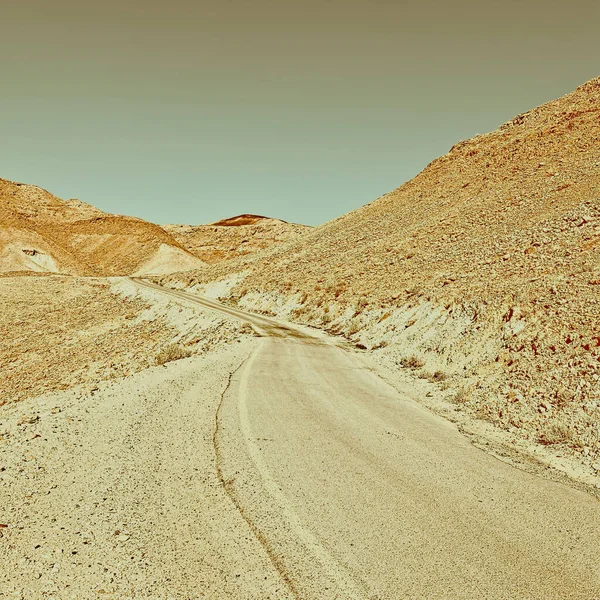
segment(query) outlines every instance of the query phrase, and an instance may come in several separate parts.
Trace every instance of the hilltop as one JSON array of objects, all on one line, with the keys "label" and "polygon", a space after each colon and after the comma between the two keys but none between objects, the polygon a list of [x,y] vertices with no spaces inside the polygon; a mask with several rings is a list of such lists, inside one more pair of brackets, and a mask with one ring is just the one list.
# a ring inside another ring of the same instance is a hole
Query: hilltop
[{"label": "hilltop", "polygon": [[187,225],[165,225],[164,229],[168,232],[187,250],[207,263],[212,264],[255,253],[271,246],[292,240],[296,240],[311,230],[309,226],[288,223],[283,220],[248,214],[243,214],[206,225],[191,226]]}]

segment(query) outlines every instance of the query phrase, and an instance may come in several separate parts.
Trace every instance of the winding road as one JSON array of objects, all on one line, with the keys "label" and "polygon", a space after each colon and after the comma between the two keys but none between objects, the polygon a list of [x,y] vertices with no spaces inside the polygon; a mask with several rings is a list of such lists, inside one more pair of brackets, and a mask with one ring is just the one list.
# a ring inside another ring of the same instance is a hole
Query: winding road
[{"label": "winding road", "polygon": [[[136,284],[162,290],[166,294],[248,322],[264,336],[252,354],[232,376],[217,413],[214,442],[220,481],[254,536],[259,540],[293,598],[322,600],[337,599],[600,599],[600,502],[585,493],[513,468],[472,445],[452,424],[435,415],[383,381],[364,364],[358,354],[345,349],[323,334],[223,305],[208,299],[137,280]],[[243,570],[245,556],[236,548],[229,549]]]}]

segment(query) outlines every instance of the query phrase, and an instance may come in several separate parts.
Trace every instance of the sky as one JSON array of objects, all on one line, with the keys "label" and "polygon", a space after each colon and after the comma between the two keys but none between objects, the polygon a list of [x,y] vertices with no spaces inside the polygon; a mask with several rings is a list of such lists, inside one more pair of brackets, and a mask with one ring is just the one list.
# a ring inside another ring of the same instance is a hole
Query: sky
[{"label": "sky", "polygon": [[315,225],[350,211],[403,184],[458,141],[491,130],[520,113],[565,94],[600,73],[600,4],[595,0],[420,0],[413,2],[373,0],[270,1],[134,0],[87,2],[68,0],[3,1],[0,23],[0,177],[35,184],[63,198],[78,198],[106,211],[137,216],[158,223],[206,223],[241,213],[255,213]]}]

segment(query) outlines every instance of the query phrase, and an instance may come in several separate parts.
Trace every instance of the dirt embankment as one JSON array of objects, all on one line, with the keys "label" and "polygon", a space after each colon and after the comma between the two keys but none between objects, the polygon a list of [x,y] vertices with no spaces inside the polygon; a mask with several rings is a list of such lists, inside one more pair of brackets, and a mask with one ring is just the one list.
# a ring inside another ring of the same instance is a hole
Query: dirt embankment
[{"label": "dirt embankment", "polygon": [[239,279],[229,295],[230,301],[290,317],[343,334],[397,363],[452,390],[454,400],[462,409],[521,438],[578,454],[591,469],[600,456],[600,299],[600,79],[594,79],[565,97],[518,116],[492,133],[458,144],[405,185],[356,211],[315,229],[297,242],[291,242],[246,259],[162,280],[168,284],[194,286],[238,273]]}]

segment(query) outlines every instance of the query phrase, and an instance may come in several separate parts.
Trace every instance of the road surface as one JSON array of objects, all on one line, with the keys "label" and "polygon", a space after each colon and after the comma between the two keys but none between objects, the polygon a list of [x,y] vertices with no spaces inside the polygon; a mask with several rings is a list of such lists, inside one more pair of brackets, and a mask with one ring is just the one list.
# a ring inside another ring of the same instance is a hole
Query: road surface
[{"label": "road surface", "polygon": [[[455,426],[433,414],[387,384],[363,364],[357,354],[343,349],[323,335],[178,291],[163,289],[164,293],[249,322],[264,335],[255,351],[233,375],[216,415],[215,448],[219,478],[234,505],[266,552],[293,597],[306,600],[350,599],[600,599],[600,502],[581,491],[517,470],[471,445]],[[236,555],[240,570],[244,568],[244,555]],[[158,287],[136,279],[137,284]]]}]

